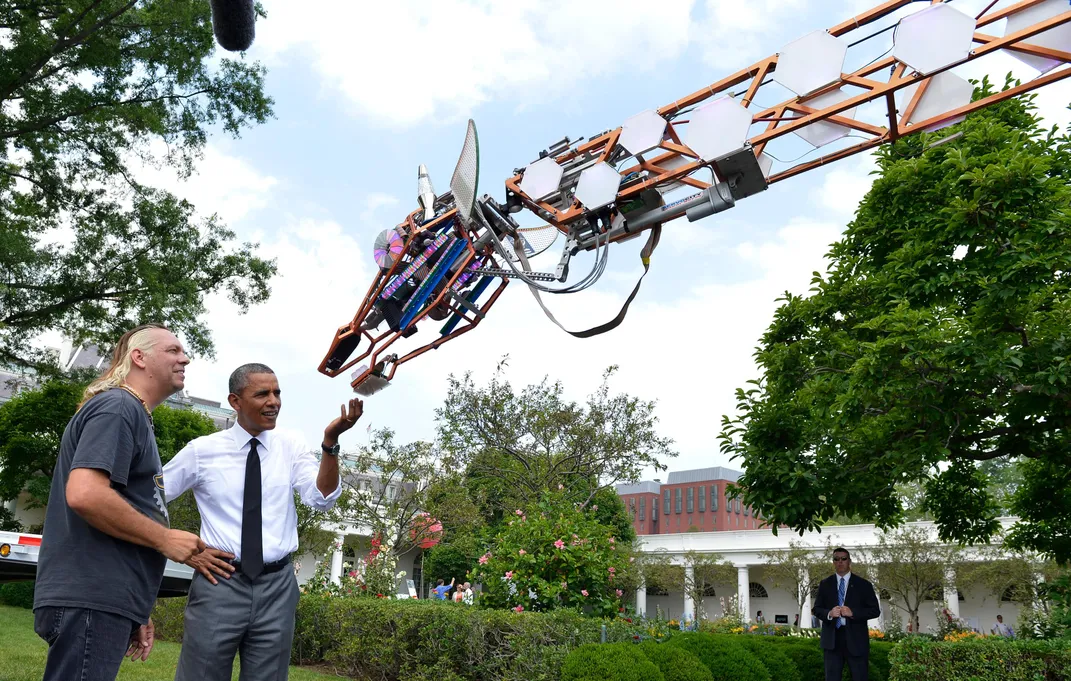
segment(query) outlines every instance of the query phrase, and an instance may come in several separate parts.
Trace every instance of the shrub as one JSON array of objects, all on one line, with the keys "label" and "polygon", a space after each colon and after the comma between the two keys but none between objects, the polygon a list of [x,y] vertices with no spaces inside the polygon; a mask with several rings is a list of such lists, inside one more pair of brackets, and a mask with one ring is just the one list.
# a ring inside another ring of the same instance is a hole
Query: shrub
[{"label": "shrub", "polygon": [[954,642],[938,642],[912,637],[900,643],[889,655],[891,666],[890,681],[905,681],[924,677],[946,681],[1053,681],[1071,678],[1071,652],[1066,641],[1016,641],[992,638]]},{"label": "shrub", "polygon": [[[870,661],[871,667],[876,669],[881,681],[889,679],[891,671],[889,657],[891,652],[897,646],[894,643],[882,642],[872,640],[870,646]],[[873,670],[870,675],[873,680],[874,676]]]},{"label": "shrub", "polygon": [[32,581],[20,581],[16,582],[11,582],[0,585],[0,603],[10,606],[31,609],[33,608],[34,590],[35,583]]},{"label": "shrub", "polygon": [[772,679],[779,681],[803,681],[796,664],[781,650],[781,646],[770,644],[767,637],[740,636],[740,642],[759,659],[769,672]]},{"label": "shrub", "polygon": [[590,644],[581,646],[569,654],[562,666],[561,681],[663,681],[664,677],[658,666],[645,657],[635,645],[624,643],[610,645]]},{"label": "shrub", "polygon": [[638,647],[646,658],[658,666],[662,673],[665,681],[713,681],[713,677],[710,671],[696,656],[685,650],[677,647],[662,645],[652,642],[645,642]]},{"label": "shrub", "polygon": [[159,598],[155,604],[151,616],[155,630],[155,637],[159,640],[181,643],[184,631],[184,614],[187,598],[183,597]]},{"label": "shrub", "polygon": [[771,675],[759,659],[737,642],[724,638],[720,639],[708,634],[698,632],[675,635],[668,640],[665,645],[678,647],[693,654],[710,670],[715,681],[770,681]]},{"label": "shrub", "polygon": [[533,611],[545,611],[563,608],[578,608],[603,616],[614,616],[623,606],[622,598],[629,590],[631,565],[628,560],[629,546],[616,541],[613,529],[599,524],[595,509],[582,509],[562,500],[559,495],[548,494],[537,504],[525,510],[518,509],[502,527],[491,550],[478,559],[468,579],[482,584],[481,602],[491,607]]},{"label": "shrub", "polygon": [[410,678],[419,669],[437,666],[440,680],[452,677],[483,681],[515,680],[534,681],[558,681],[562,664],[571,651],[584,644],[598,642],[604,625],[609,643],[631,641],[638,630],[623,620],[597,620],[568,609],[545,613],[522,613],[466,607],[431,601],[344,598],[304,594],[299,601],[293,651],[293,663],[327,663],[345,676],[391,681]]},{"label": "shrub", "polygon": [[815,640],[805,641],[801,639],[790,644],[779,645],[778,649],[795,664],[802,681],[822,681],[824,677],[824,656],[820,647]]}]

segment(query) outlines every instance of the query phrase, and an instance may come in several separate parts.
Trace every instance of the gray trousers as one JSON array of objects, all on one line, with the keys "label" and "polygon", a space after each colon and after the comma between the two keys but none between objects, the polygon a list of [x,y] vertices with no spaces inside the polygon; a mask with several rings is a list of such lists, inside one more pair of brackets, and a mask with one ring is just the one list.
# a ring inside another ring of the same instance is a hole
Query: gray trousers
[{"label": "gray trousers", "polygon": [[175,681],[230,681],[235,654],[240,656],[240,681],[287,681],[299,591],[292,567],[288,566],[276,572],[259,576],[252,582],[243,574],[236,572],[229,579],[217,577],[218,585],[213,585],[198,573],[194,575],[185,612],[183,643],[175,677]]}]

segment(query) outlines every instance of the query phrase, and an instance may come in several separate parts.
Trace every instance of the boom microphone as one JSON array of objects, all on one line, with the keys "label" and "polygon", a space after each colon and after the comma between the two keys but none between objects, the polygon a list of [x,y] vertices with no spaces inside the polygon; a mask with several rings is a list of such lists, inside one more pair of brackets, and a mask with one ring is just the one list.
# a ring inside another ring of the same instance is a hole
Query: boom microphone
[{"label": "boom microphone", "polygon": [[214,33],[220,46],[229,51],[244,51],[250,47],[255,37],[255,16],[253,0],[211,0],[211,4]]}]

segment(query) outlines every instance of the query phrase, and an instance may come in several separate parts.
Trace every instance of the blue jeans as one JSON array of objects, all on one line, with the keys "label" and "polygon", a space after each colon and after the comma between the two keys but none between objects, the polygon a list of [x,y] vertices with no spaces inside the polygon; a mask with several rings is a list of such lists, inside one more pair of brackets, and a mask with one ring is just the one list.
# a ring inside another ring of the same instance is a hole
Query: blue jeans
[{"label": "blue jeans", "polygon": [[78,608],[45,606],[34,610],[34,630],[49,646],[43,681],[114,681],[134,633],[140,625],[126,617],[98,610]]}]

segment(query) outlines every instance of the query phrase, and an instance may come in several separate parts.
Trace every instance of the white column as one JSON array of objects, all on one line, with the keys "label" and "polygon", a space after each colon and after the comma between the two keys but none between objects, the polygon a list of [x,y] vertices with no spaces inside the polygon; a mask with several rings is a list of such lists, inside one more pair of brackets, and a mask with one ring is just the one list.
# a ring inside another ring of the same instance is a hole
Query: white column
[{"label": "white column", "polygon": [[882,611],[874,621],[877,629],[884,631],[884,615],[885,607],[890,605],[888,604],[883,605],[881,598],[881,591],[878,572],[877,568],[871,567],[869,570],[869,578],[875,588],[875,594],[877,598],[879,609]]},{"label": "white column", "polygon": [[647,605],[646,600],[647,592],[645,584],[645,580],[641,577],[640,582],[635,595],[635,608],[637,616],[645,618]]},{"label": "white column", "polygon": [[945,576],[943,589],[944,597],[949,611],[954,618],[958,619],[960,615],[958,592],[955,585],[956,577],[956,572],[954,567],[947,567],[945,571]]},{"label": "white column", "polygon": [[803,607],[800,616],[800,626],[803,628],[811,628],[812,618],[812,603],[809,572],[805,567],[801,572],[801,585],[804,589]]},{"label": "white column", "polygon": [[750,592],[749,568],[746,566],[738,566],[738,596],[739,606],[742,618],[745,623],[751,621],[749,596]]},{"label": "white column", "polygon": [[684,581],[684,608],[682,613],[682,617],[686,614],[691,616],[694,621],[695,617],[695,605],[692,596],[692,590],[694,587],[694,567],[690,565],[684,565],[685,576]]},{"label": "white column", "polygon": [[332,554],[331,559],[330,579],[332,583],[339,584],[342,572],[343,558],[342,546],[346,535],[340,534],[335,537],[335,549]]}]

